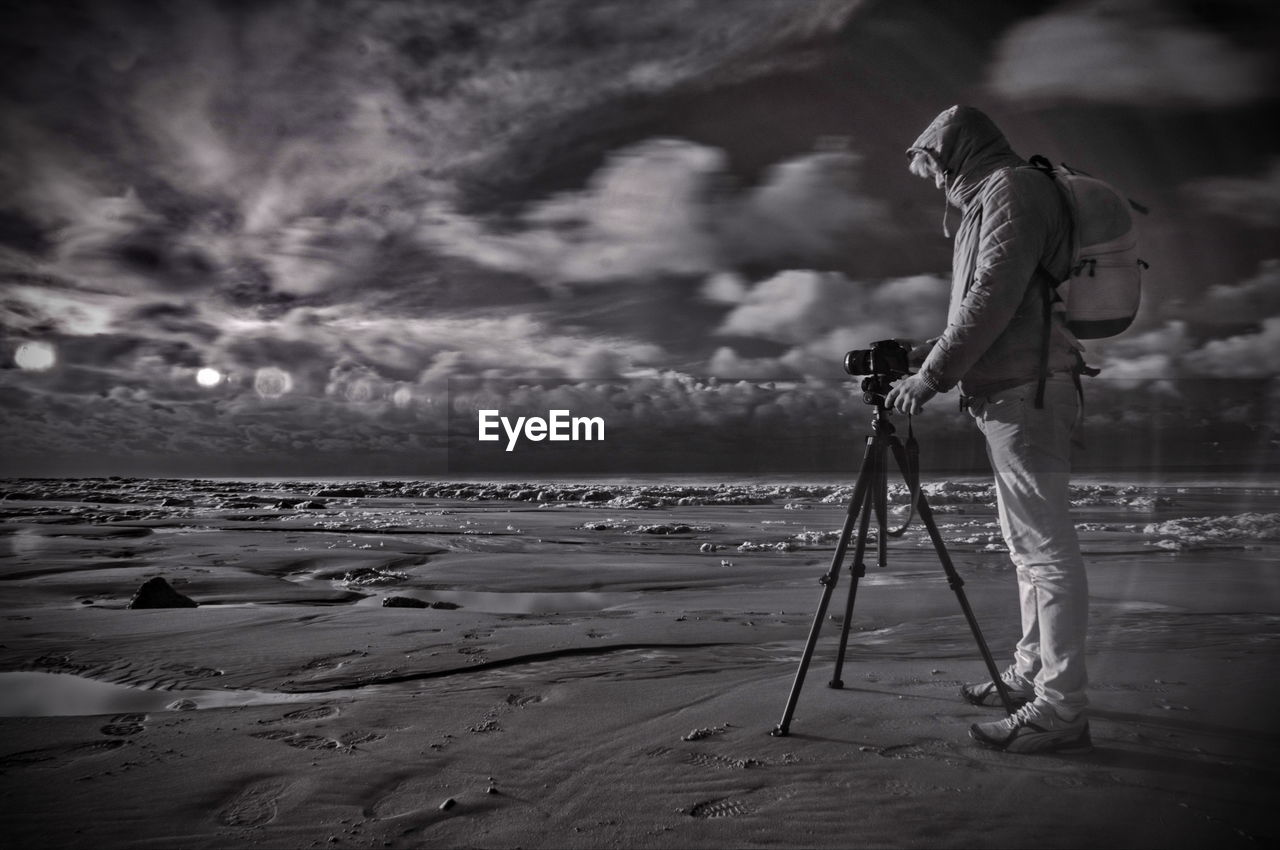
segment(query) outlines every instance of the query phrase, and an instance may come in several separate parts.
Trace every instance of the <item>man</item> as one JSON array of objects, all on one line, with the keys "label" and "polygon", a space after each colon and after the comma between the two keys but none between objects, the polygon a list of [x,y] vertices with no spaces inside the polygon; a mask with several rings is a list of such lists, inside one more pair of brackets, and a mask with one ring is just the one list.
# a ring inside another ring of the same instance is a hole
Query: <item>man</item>
[{"label": "man", "polygon": [[[886,405],[903,413],[915,414],[934,396],[959,384],[966,406],[985,438],[995,478],[1000,526],[1017,574],[1023,631],[1003,680],[1019,709],[1010,718],[971,725],[970,736],[985,745],[1012,752],[1083,751],[1092,748],[1086,709],[1085,645],[1088,597],[1086,574],[1069,509],[1070,442],[1080,403],[1072,373],[1079,362],[1078,345],[1056,313],[1048,330],[1043,306],[1052,282],[1065,278],[1069,262],[1069,212],[1052,179],[1026,165],[987,115],[972,107],[956,106],[941,113],[908,150],[911,173],[934,180],[962,215],[953,250],[953,275],[948,323],[916,374],[902,379],[888,392]],[[1002,705],[994,682],[964,685],[961,696],[973,705]],[[1037,404],[1037,388],[1045,374],[1042,404]]]}]

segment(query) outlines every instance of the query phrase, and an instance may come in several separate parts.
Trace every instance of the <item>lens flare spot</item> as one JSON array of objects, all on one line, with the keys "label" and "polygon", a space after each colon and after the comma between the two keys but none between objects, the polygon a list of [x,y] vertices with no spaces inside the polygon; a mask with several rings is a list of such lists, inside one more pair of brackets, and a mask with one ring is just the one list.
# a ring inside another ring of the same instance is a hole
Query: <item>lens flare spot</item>
[{"label": "lens flare spot", "polygon": [[396,407],[403,408],[411,404],[413,397],[413,393],[410,388],[402,386],[396,389],[392,396],[392,400]]},{"label": "lens flare spot", "polygon": [[264,367],[257,370],[255,375],[254,386],[255,390],[261,397],[269,399],[279,398],[290,392],[293,386],[293,382],[289,373],[276,367]]},{"label": "lens flare spot", "polygon": [[35,341],[23,343],[16,349],[14,356],[15,364],[24,370],[35,371],[46,371],[52,368],[57,360],[56,351],[52,345],[44,342]]},{"label": "lens flare spot", "polygon": [[223,374],[219,370],[207,367],[199,369],[196,375],[196,380],[198,384],[204,387],[212,387],[216,386],[222,382],[224,378]]},{"label": "lens flare spot", "polygon": [[374,386],[368,381],[363,379],[359,379],[350,384],[346,389],[345,394],[348,400],[355,403],[366,403],[372,400],[374,396]]}]

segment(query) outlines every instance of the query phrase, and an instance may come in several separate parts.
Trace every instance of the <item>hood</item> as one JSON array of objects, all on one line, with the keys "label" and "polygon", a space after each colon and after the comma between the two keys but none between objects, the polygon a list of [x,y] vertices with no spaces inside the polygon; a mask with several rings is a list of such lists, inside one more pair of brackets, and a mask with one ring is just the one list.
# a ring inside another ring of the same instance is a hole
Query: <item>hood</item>
[{"label": "hood", "polygon": [[988,116],[974,107],[956,105],[940,113],[907,151],[924,150],[930,153],[946,177],[946,196],[951,204],[962,209],[975,197],[983,180],[998,168],[1026,164],[1012,149],[1005,137]]}]

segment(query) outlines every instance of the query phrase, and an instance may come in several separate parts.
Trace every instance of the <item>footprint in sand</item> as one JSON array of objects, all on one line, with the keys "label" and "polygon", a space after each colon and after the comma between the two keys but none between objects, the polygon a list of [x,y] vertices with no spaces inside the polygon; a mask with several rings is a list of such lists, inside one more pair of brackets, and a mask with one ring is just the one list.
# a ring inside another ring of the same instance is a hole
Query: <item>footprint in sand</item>
[{"label": "footprint in sand", "polygon": [[100,728],[100,732],[104,735],[122,737],[131,736],[142,732],[144,728],[143,724],[148,718],[147,714],[135,713],[119,714],[112,718],[110,722]]},{"label": "footprint in sand", "polygon": [[245,788],[225,807],[219,812],[218,821],[224,825],[245,828],[260,826],[269,822],[275,818],[278,812],[278,801],[289,786],[283,779],[269,779],[254,783]]},{"label": "footprint in sand", "polygon": [[336,740],[315,734],[302,734],[286,730],[272,730],[250,734],[252,738],[280,741],[289,746],[300,749],[319,750],[328,750],[340,748],[341,744]]},{"label": "footprint in sand", "polygon": [[23,751],[0,757],[0,771],[12,768],[39,765],[53,767],[60,763],[84,757],[103,754],[126,746],[127,742],[122,740],[106,740],[66,745]]},{"label": "footprint in sand", "polygon": [[349,662],[368,654],[363,652],[353,651],[314,658],[300,666],[295,672],[300,674],[311,673],[319,671],[330,671],[339,669]]},{"label": "footprint in sand", "polygon": [[689,756],[688,763],[695,766],[725,769],[749,769],[766,766],[766,762],[753,758],[740,758],[736,759],[720,755],[697,752]]},{"label": "footprint in sand", "polygon": [[318,735],[306,734],[300,734],[281,739],[286,745],[299,749],[316,750],[326,750],[337,749],[340,745],[338,741]]},{"label": "footprint in sand", "polygon": [[319,735],[299,733],[281,729],[252,733],[251,737],[266,740],[280,741],[291,747],[300,749],[321,750],[345,749],[349,750],[360,744],[381,740],[386,737],[379,733],[361,730],[351,730],[344,733],[336,740]]},{"label": "footprint in sand", "polygon": [[[306,734],[285,729],[275,729],[250,734],[254,738],[280,741],[293,748],[314,750],[351,749],[359,744],[382,740],[385,736],[379,733],[357,729],[344,732],[336,739],[316,734]],[[287,722],[322,721],[337,717],[341,712],[337,707],[330,705],[322,705],[293,710],[274,720],[260,720],[259,724],[269,724]]]},{"label": "footprint in sand", "polygon": [[885,746],[876,750],[877,754],[884,758],[897,759],[914,759],[937,758],[951,754],[952,749],[948,742],[939,739],[926,737],[910,742]]},{"label": "footprint in sand", "polygon": [[926,753],[923,747],[915,743],[906,743],[900,744],[890,745],[880,748],[876,751],[878,755],[885,758],[902,759],[922,758],[926,757]]},{"label": "footprint in sand", "polygon": [[750,814],[751,810],[742,801],[729,798],[711,800],[700,802],[686,810],[691,817],[706,819],[736,817]]},{"label": "footprint in sand", "polygon": [[324,720],[338,716],[340,712],[337,707],[328,705],[318,706],[300,709],[286,713],[281,719],[291,721]]},{"label": "footprint in sand", "polygon": [[315,721],[321,721],[330,719],[338,716],[341,712],[337,707],[329,705],[321,705],[294,710],[276,718],[257,720],[258,725],[271,725],[279,723]]},{"label": "footprint in sand", "polygon": [[280,729],[282,730],[272,730],[254,733],[251,733],[250,737],[267,740],[282,740],[293,737],[298,733],[292,731]]}]

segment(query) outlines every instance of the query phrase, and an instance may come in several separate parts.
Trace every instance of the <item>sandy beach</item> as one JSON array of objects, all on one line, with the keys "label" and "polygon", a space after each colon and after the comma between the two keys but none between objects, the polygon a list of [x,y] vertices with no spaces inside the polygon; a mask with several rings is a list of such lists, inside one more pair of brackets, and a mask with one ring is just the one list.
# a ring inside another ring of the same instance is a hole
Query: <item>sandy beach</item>
[{"label": "sandy beach", "polygon": [[[1271,807],[1280,783],[1276,650],[1280,640],[1280,490],[1213,481],[1141,486],[1084,482],[1073,491],[1091,580],[1092,754],[1021,757],[977,748],[966,728],[996,711],[962,704],[957,688],[986,674],[971,637],[919,523],[890,547],[887,567],[870,565],[857,597],[842,690],[828,688],[848,574],[838,589],[788,737],[774,737],[844,515],[849,487],[829,484],[495,483],[51,479],[6,481],[0,528],[0,794],[7,847],[41,847],[1260,847],[1280,839]],[[1000,541],[988,482],[932,482],[927,492],[988,642],[1003,666],[1017,632],[1014,574]],[[138,611],[126,607],[141,582],[159,575],[200,607]]]}]

